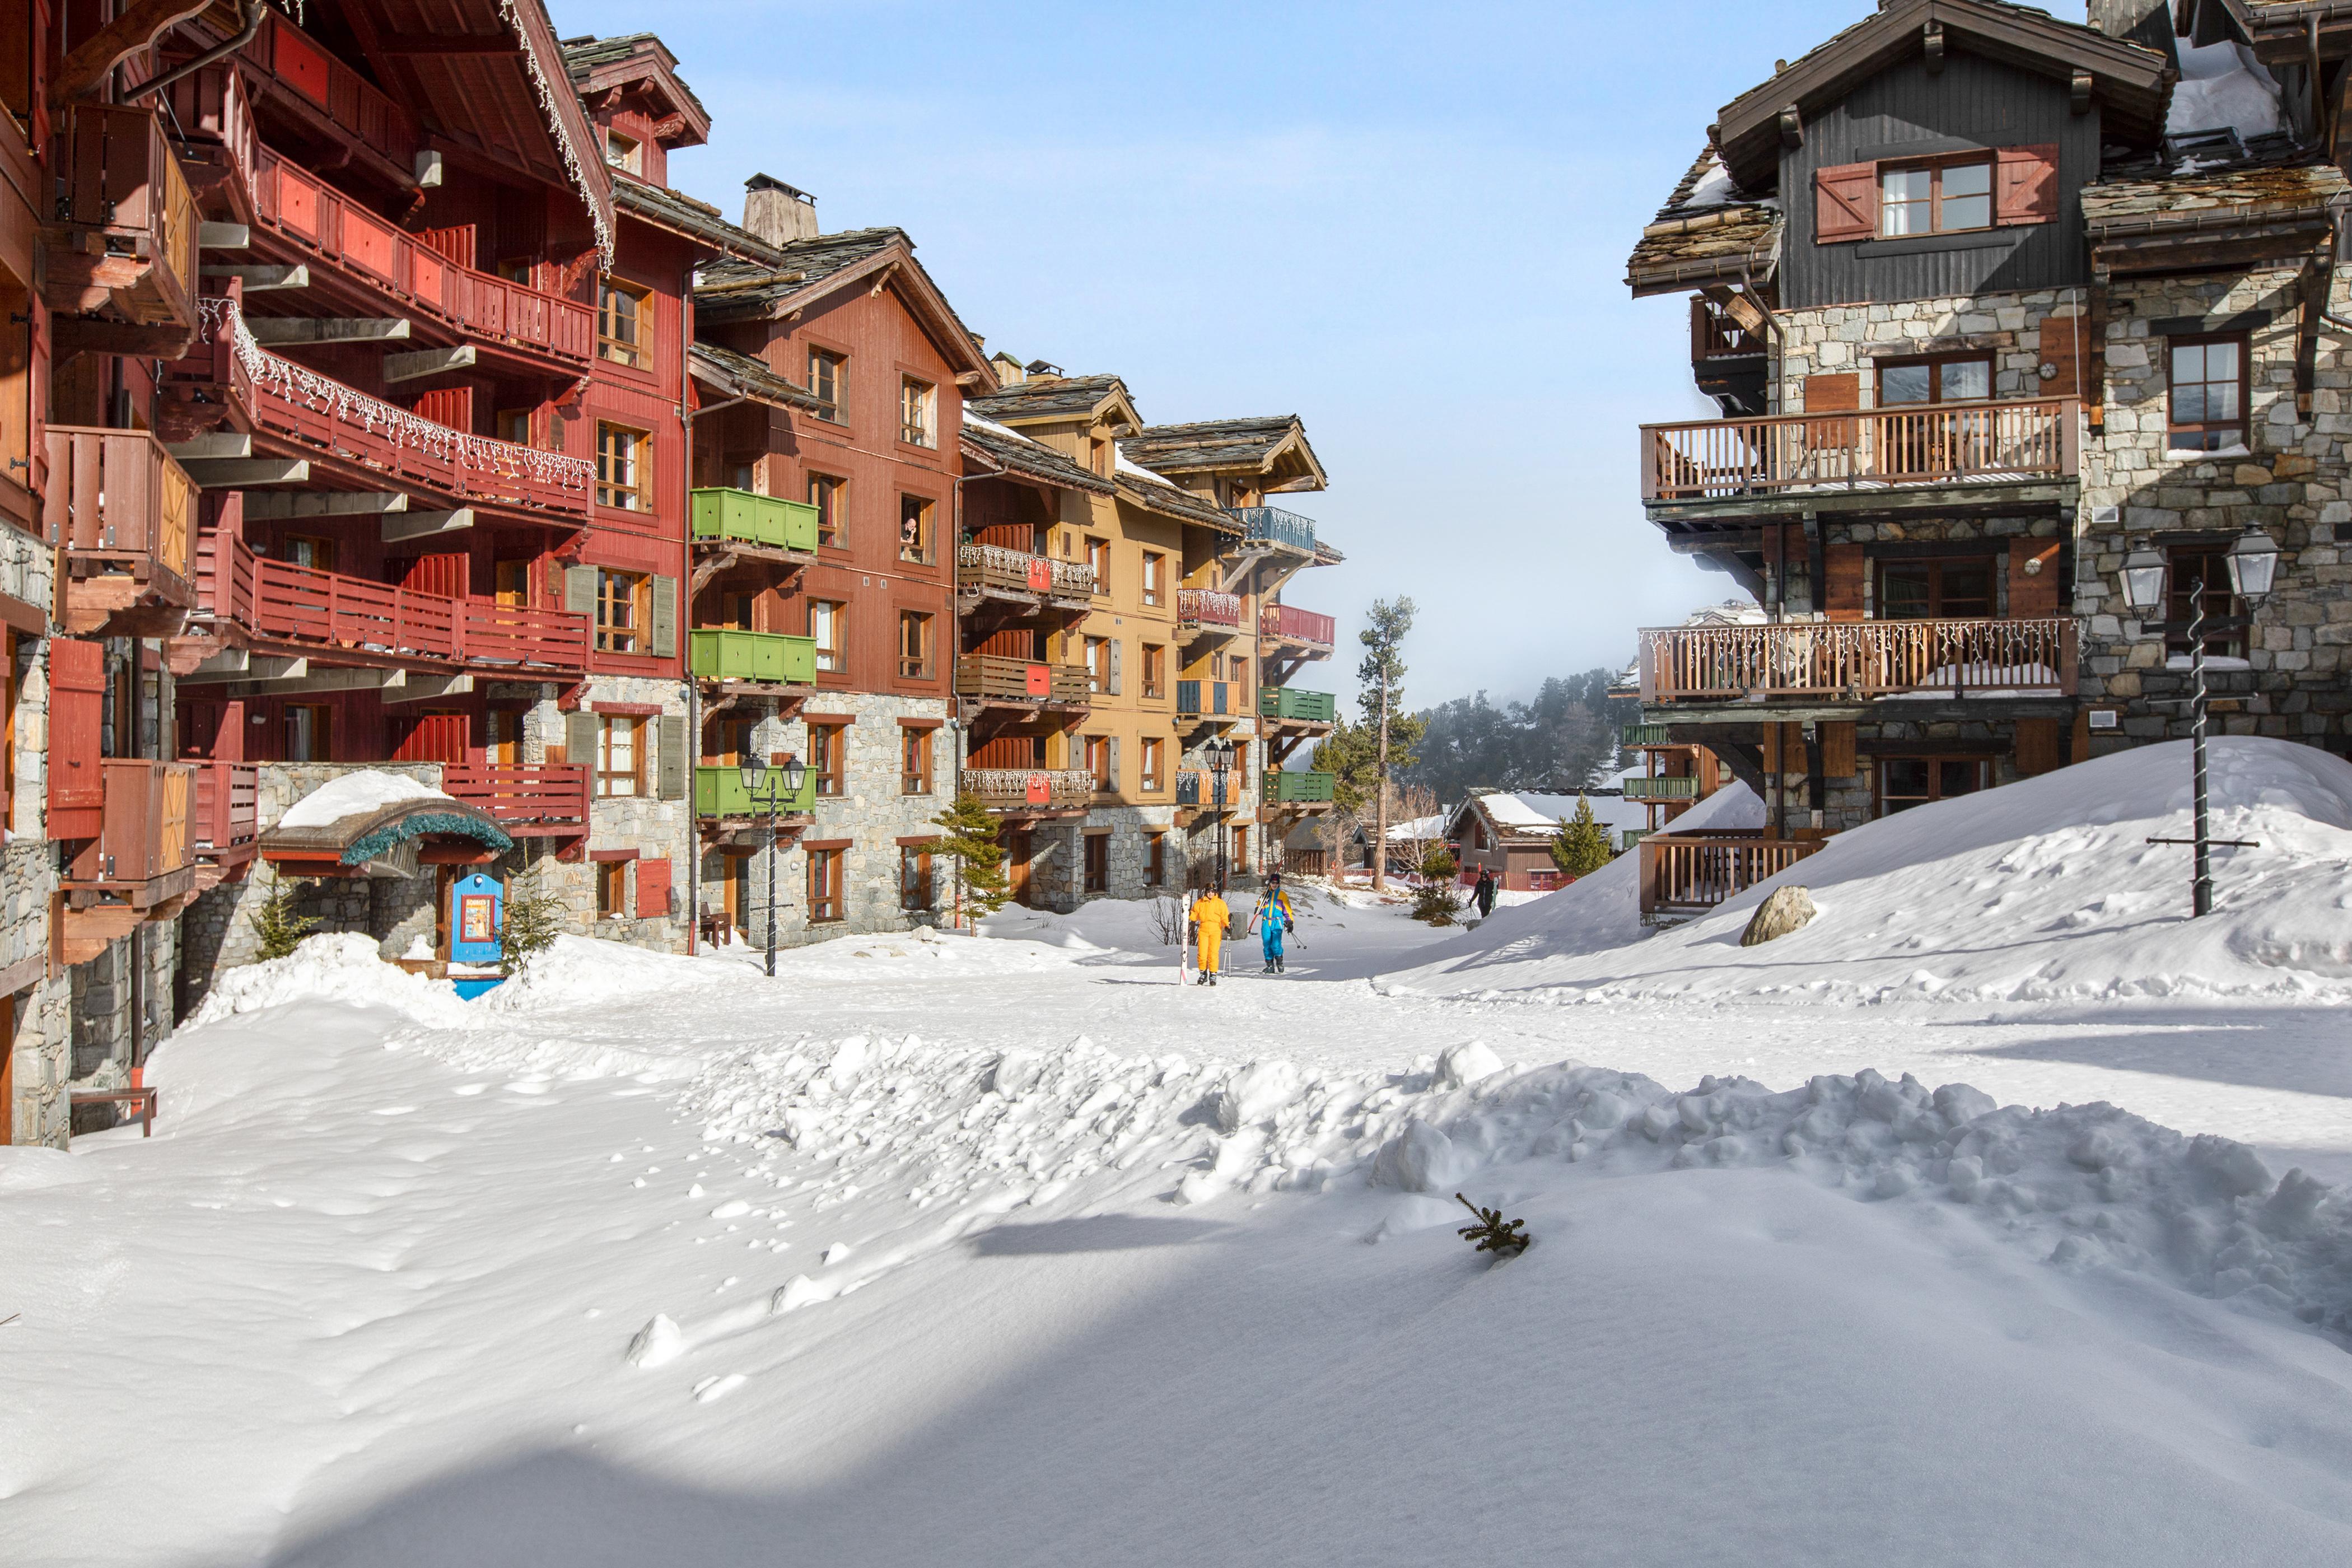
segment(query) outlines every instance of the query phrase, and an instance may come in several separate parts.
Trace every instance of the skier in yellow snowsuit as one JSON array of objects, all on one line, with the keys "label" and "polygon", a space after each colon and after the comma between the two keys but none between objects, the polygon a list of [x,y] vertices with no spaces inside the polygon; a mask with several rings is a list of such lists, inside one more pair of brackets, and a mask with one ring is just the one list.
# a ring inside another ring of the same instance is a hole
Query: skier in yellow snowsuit
[{"label": "skier in yellow snowsuit", "polygon": [[1230,920],[1230,910],[1219,894],[1212,889],[1192,904],[1189,918],[1195,929],[1200,974],[1196,984],[1214,985],[1216,982],[1222,947]]}]

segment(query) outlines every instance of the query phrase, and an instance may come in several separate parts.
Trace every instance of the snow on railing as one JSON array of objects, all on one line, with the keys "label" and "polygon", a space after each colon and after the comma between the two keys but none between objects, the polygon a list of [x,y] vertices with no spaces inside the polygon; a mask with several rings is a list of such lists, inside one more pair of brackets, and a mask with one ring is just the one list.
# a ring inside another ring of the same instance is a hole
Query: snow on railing
[{"label": "snow on railing", "polygon": [[2072,618],[1795,622],[1644,629],[1640,635],[1641,695],[1647,701],[1822,696],[1858,700],[1900,694],[1947,695],[2014,689],[2072,695],[2075,684],[2076,626]]},{"label": "snow on railing", "polygon": [[958,565],[967,571],[1000,574],[1034,591],[1091,595],[1097,591],[1096,575],[1090,563],[1065,561],[994,545],[966,543],[958,549]]},{"label": "snow on railing", "polygon": [[1236,595],[1204,589],[1184,588],[1178,591],[1178,609],[1180,622],[1239,626],[1242,616],[1242,600]]}]

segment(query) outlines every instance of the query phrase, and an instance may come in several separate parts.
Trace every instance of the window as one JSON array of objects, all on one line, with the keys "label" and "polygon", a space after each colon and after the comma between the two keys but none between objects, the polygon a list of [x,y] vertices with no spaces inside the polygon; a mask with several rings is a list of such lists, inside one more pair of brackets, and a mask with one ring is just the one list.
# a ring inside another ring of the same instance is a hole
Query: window
[{"label": "window", "polygon": [[532,445],[532,413],[527,409],[499,410],[495,416],[495,427],[498,438],[514,445],[527,447]]},{"label": "window", "polygon": [[1236,826],[1231,830],[1230,862],[1234,870],[1245,872],[1250,865],[1247,850],[1247,828]]},{"label": "window", "polygon": [[845,748],[845,725],[811,723],[807,731],[810,754],[808,769],[815,777],[814,794],[821,796],[840,796],[844,792],[844,770]]},{"label": "window", "polygon": [[648,290],[607,276],[601,282],[598,321],[598,356],[615,363],[635,368],[644,368],[650,351]]},{"label": "window", "polygon": [[843,850],[837,848],[826,849],[808,849],[808,918],[811,924],[836,921],[844,919],[842,890]]},{"label": "window", "polygon": [[599,652],[628,654],[646,652],[650,615],[651,578],[646,574],[600,569],[598,580],[596,646]]},{"label": "window", "polygon": [[1990,160],[1979,159],[1924,166],[1881,167],[1880,235],[1886,237],[1989,228],[1993,221]]},{"label": "window", "polygon": [[936,392],[931,384],[910,376],[902,376],[900,420],[900,440],[926,447],[936,446],[936,427],[935,421]]},{"label": "window", "polygon": [[899,677],[904,679],[929,679],[932,675],[933,617],[929,613],[905,611],[899,615],[901,632],[899,657]]},{"label": "window", "polygon": [[1924,404],[1982,401],[1992,396],[1992,360],[1987,355],[1948,355],[1904,360],[1884,360],[1877,363],[1878,403],[1881,406]]},{"label": "window", "polygon": [[1886,620],[1987,618],[1996,614],[1994,563],[1989,556],[1880,561],[1876,617]]},{"label": "window", "polygon": [[607,128],[605,132],[605,156],[608,166],[635,174],[642,174],[642,146],[636,140]]},{"label": "window", "polygon": [[284,717],[285,760],[290,762],[321,762],[331,760],[331,710],[325,705],[292,704],[287,707]]},{"label": "window", "polygon": [[1109,545],[1107,540],[1090,536],[1086,541],[1087,559],[1095,579],[1093,592],[1098,595],[1109,593],[1108,574]]},{"label": "window", "polygon": [[1085,771],[1091,774],[1097,791],[1107,791],[1110,786],[1109,765],[1110,741],[1098,735],[1084,737],[1083,751]]},{"label": "window", "polygon": [[597,504],[630,510],[650,510],[650,437],[646,432],[600,421],[597,426]]},{"label": "window", "polygon": [[1139,788],[1146,792],[1154,792],[1161,787],[1162,778],[1161,772],[1164,742],[1161,739],[1146,737],[1140,741],[1140,762]]},{"label": "window", "polygon": [[929,910],[934,907],[934,886],[931,849],[916,847],[901,847],[900,904],[903,910],[913,911]]},{"label": "window", "polygon": [[812,394],[829,406],[819,417],[836,423],[845,423],[845,403],[846,380],[846,360],[845,356],[819,349],[811,349],[809,363],[809,387]]},{"label": "window", "polygon": [[1108,689],[1108,638],[1087,636],[1083,640],[1083,665],[1088,679],[1088,689],[1091,693],[1100,694]]},{"label": "window", "polygon": [[[2204,615],[2210,618],[2244,615],[2244,607],[2231,594],[2226,562],[2226,546],[2170,546],[2167,551],[2170,572],[2167,619],[2181,629],[2167,634],[2167,655],[2186,658],[2193,649],[2186,630],[2199,608],[2198,584],[2203,584],[2201,601]],[[2244,658],[2246,653],[2245,630],[2240,629],[2209,634],[2204,640],[2207,657]]]},{"label": "window", "polygon": [[1087,893],[1102,893],[1108,891],[1108,854],[1109,837],[1108,833],[1097,832],[1086,835],[1084,840],[1084,891]]},{"label": "window", "polygon": [[1985,763],[1982,759],[1937,757],[1886,757],[1879,760],[1879,815],[1890,815],[1925,803],[1976,792],[1984,787]]},{"label": "window", "polygon": [[931,558],[933,503],[924,498],[902,495],[899,550],[898,554],[900,561],[916,563],[929,563]]},{"label": "window", "polygon": [[643,793],[645,721],[635,715],[600,715],[598,721],[598,752],[596,762],[596,794],[601,797],[634,797]]},{"label": "window", "polygon": [[595,862],[599,919],[623,919],[627,917],[627,859],[616,859]]},{"label": "window", "polygon": [[910,796],[932,794],[933,731],[928,728],[907,728],[902,730],[902,793]]},{"label": "window", "polygon": [[334,571],[337,558],[336,542],[331,539],[290,534],[282,540],[278,552],[281,559],[289,565],[320,571]]},{"label": "window", "polygon": [[1164,603],[1165,556],[1157,552],[1147,552],[1142,555],[1141,571],[1141,602],[1147,605],[1159,605]]},{"label": "window", "polygon": [[1166,647],[1160,645],[1142,644],[1141,648],[1141,666],[1142,697],[1158,700],[1165,698]]},{"label": "window", "polygon": [[846,480],[835,477],[813,473],[808,476],[807,500],[818,512],[817,536],[820,546],[845,548],[846,500]]},{"label": "window", "polygon": [[815,645],[815,668],[819,672],[845,673],[845,607],[839,602],[811,600],[808,606],[808,634]]},{"label": "window", "polygon": [[1157,888],[1166,885],[1166,833],[1157,831],[1146,833],[1145,885]]},{"label": "window", "polygon": [[2246,444],[2246,344],[2243,337],[2170,339],[2168,447],[2176,450],[2217,451]]}]

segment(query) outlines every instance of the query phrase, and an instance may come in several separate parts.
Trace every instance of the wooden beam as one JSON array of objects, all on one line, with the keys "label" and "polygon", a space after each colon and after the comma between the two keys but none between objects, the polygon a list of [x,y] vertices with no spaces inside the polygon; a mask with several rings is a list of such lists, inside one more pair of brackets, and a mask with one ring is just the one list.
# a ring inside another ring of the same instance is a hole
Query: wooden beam
[{"label": "wooden beam", "polygon": [[428,700],[469,694],[475,690],[475,678],[472,674],[430,675],[411,672],[399,686],[386,688],[380,692],[380,701],[388,704]]},{"label": "wooden beam", "polygon": [[452,348],[428,350],[386,355],[383,363],[383,378],[388,384],[413,380],[473,366],[476,363],[477,352],[475,345],[466,344]]},{"label": "wooden beam", "polygon": [[401,492],[280,492],[248,494],[244,502],[244,516],[249,520],[282,520],[364,515],[405,511],[409,498]]},{"label": "wooden beam", "polygon": [[306,264],[288,265],[223,265],[200,267],[200,275],[205,278],[235,279],[242,281],[247,293],[286,289],[308,288],[310,281]]},{"label": "wooden beam", "polygon": [[283,485],[305,483],[310,479],[309,460],[269,458],[238,459],[201,459],[182,462],[191,480],[201,489],[241,489],[252,486]]},{"label": "wooden beam", "polygon": [[306,674],[284,679],[232,681],[225,684],[220,695],[228,700],[338,691],[375,690],[382,692],[403,686],[408,678],[406,669],[369,666],[345,666],[310,669],[303,659]]},{"label": "wooden beam", "polygon": [[205,12],[211,0],[134,0],[128,9],[68,55],[48,87],[48,100],[52,110],[61,110],[65,105],[102,87],[116,66],[131,55],[150,47],[162,33]]},{"label": "wooden beam", "polygon": [[250,247],[250,226],[240,222],[200,222],[198,228],[198,243],[201,249],[242,250]]},{"label": "wooden beam", "polygon": [[166,450],[175,459],[184,463],[209,459],[247,459],[253,456],[250,434],[232,431],[222,431],[200,434],[184,441],[166,444]]},{"label": "wooden beam", "polygon": [[266,346],[293,344],[407,340],[411,334],[411,321],[405,318],[368,318],[247,317],[247,325],[257,342]]},{"label": "wooden beam", "polygon": [[382,34],[370,47],[370,52],[388,57],[452,57],[520,53],[521,46],[511,34]]},{"label": "wooden beam", "polygon": [[471,507],[448,510],[387,512],[381,527],[382,542],[388,544],[411,540],[451,533],[470,529],[474,525],[475,514]]},{"label": "wooden beam", "polygon": [[256,655],[244,648],[225,648],[205,659],[191,671],[177,677],[180,686],[256,682],[298,679],[309,674],[307,658]]}]

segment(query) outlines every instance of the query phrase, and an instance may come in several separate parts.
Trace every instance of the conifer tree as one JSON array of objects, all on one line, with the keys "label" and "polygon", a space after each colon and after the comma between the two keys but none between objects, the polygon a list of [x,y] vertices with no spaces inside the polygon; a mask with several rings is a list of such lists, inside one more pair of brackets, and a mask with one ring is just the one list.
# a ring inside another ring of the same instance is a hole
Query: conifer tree
[{"label": "conifer tree", "polygon": [[550,947],[564,927],[565,903],[559,896],[539,890],[535,879],[530,890],[523,889],[518,879],[509,882],[504,901],[501,942],[507,963],[517,964]]},{"label": "conifer tree", "polygon": [[1010,900],[1003,847],[998,842],[998,820],[978,796],[960,792],[948,808],[931,821],[946,832],[933,847],[933,854],[955,858],[960,905],[966,905],[974,916],[994,912]]},{"label": "conifer tree", "polygon": [[1580,794],[1577,808],[1571,817],[1560,824],[1549,847],[1557,868],[1573,877],[1586,876],[1606,865],[1613,857],[1606,831],[1598,822],[1586,797]]},{"label": "conifer tree", "polygon": [[295,951],[307,933],[320,923],[319,917],[298,914],[296,905],[300,883],[289,884],[272,873],[270,890],[248,920],[258,942],[258,959],[265,962],[288,957]]},{"label": "conifer tree", "polygon": [[1433,926],[1451,925],[1461,906],[1455,880],[1459,868],[1456,859],[1443,843],[1432,845],[1424,853],[1418,868],[1422,879],[1412,910],[1412,918]]}]

